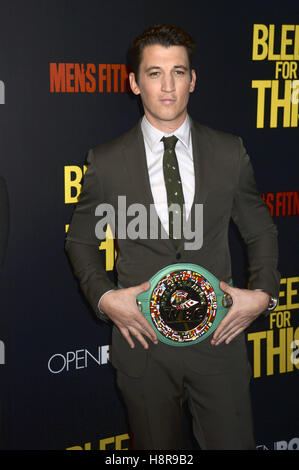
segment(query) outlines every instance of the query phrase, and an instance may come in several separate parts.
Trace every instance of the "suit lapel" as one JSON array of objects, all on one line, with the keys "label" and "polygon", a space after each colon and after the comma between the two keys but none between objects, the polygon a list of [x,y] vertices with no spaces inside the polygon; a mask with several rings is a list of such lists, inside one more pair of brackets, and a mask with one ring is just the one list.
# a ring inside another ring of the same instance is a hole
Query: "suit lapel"
[{"label": "suit lapel", "polygon": [[146,158],[145,148],[141,128],[141,121],[127,134],[127,138],[123,150],[125,166],[127,173],[126,177],[129,185],[133,185],[136,193],[138,196],[138,202],[147,205],[154,202],[151,191]]},{"label": "suit lapel", "polygon": [[[193,151],[194,171],[195,175],[195,190],[194,203],[199,203],[202,204],[205,202],[209,189],[209,184],[211,176],[212,168],[211,162],[212,150],[211,145],[209,141],[204,134],[202,127],[198,124],[192,121],[191,126],[192,141]],[[193,203],[192,210],[194,210],[194,205]]]},{"label": "suit lapel", "polygon": [[[193,155],[195,186],[194,198],[193,201],[188,219],[188,226],[195,230],[195,208],[196,204],[204,204],[210,187],[208,186],[211,176],[212,169],[209,157],[211,156],[212,149],[210,143],[204,134],[202,127],[198,123],[194,123],[191,119],[191,131]],[[179,248],[182,248],[183,242],[187,240],[182,237],[182,241]]]}]

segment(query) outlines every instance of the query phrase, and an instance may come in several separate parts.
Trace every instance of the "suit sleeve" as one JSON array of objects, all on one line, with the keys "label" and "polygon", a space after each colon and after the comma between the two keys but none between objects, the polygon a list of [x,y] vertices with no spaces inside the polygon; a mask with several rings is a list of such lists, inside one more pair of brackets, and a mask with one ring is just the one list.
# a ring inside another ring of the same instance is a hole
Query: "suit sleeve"
[{"label": "suit sleeve", "polygon": [[239,229],[242,237],[247,246],[249,273],[249,281],[250,289],[262,289],[272,295],[278,297],[280,282],[280,275],[277,270],[278,258],[278,240],[277,229],[273,222],[268,209],[257,189],[252,166],[249,158],[243,145],[242,139],[239,137],[239,176],[232,209],[232,217]]},{"label": "suit sleeve", "polygon": [[88,167],[83,180],[82,190],[69,227],[65,248],[74,270],[75,275],[78,279],[82,291],[98,317],[104,320],[108,319],[98,308],[98,302],[102,295],[107,291],[115,288],[113,281],[109,278],[99,251],[99,245],[103,239],[98,239],[95,233],[96,219],[95,212],[97,205],[103,202],[104,197],[102,187],[97,174],[94,161],[94,154],[92,150],[88,154],[87,161]]}]

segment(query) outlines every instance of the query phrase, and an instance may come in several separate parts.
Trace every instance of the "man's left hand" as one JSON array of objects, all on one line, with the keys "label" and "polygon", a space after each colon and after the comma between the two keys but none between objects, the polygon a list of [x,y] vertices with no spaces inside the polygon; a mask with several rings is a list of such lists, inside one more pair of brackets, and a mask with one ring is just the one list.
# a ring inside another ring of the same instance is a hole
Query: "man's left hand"
[{"label": "man's left hand", "polygon": [[211,341],[211,344],[216,346],[224,342],[227,344],[234,338],[247,328],[259,315],[267,309],[270,297],[267,293],[261,291],[257,291],[232,287],[221,280],[220,285],[221,290],[229,294],[233,300],[233,304],[224,318],[219,325],[215,332]]}]

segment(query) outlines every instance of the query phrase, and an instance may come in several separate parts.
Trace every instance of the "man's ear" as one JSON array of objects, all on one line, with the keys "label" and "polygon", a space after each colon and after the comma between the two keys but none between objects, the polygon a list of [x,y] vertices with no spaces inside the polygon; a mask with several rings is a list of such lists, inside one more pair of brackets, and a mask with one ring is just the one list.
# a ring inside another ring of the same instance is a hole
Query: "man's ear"
[{"label": "man's ear", "polygon": [[196,82],[196,73],[194,69],[192,69],[191,72],[191,79],[189,88],[189,92],[192,93],[194,91]]},{"label": "man's ear", "polygon": [[135,78],[135,74],[132,72],[130,72],[129,75],[129,81],[132,92],[136,95],[139,95],[140,93],[139,87],[137,83]]}]

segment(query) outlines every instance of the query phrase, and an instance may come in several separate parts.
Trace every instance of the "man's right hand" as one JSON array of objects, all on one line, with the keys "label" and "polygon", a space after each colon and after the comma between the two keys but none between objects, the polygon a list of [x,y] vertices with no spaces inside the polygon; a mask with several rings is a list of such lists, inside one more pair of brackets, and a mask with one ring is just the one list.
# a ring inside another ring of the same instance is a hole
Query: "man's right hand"
[{"label": "man's right hand", "polygon": [[145,336],[151,340],[154,344],[158,343],[157,335],[149,323],[142,314],[137,306],[136,297],[142,292],[146,291],[150,288],[150,284],[149,281],[133,287],[120,289],[109,292],[102,297],[100,308],[114,323],[119,329],[121,333],[132,349],[135,346],[133,341],[132,336],[138,340],[145,349],[148,349],[148,345],[144,337]]}]

